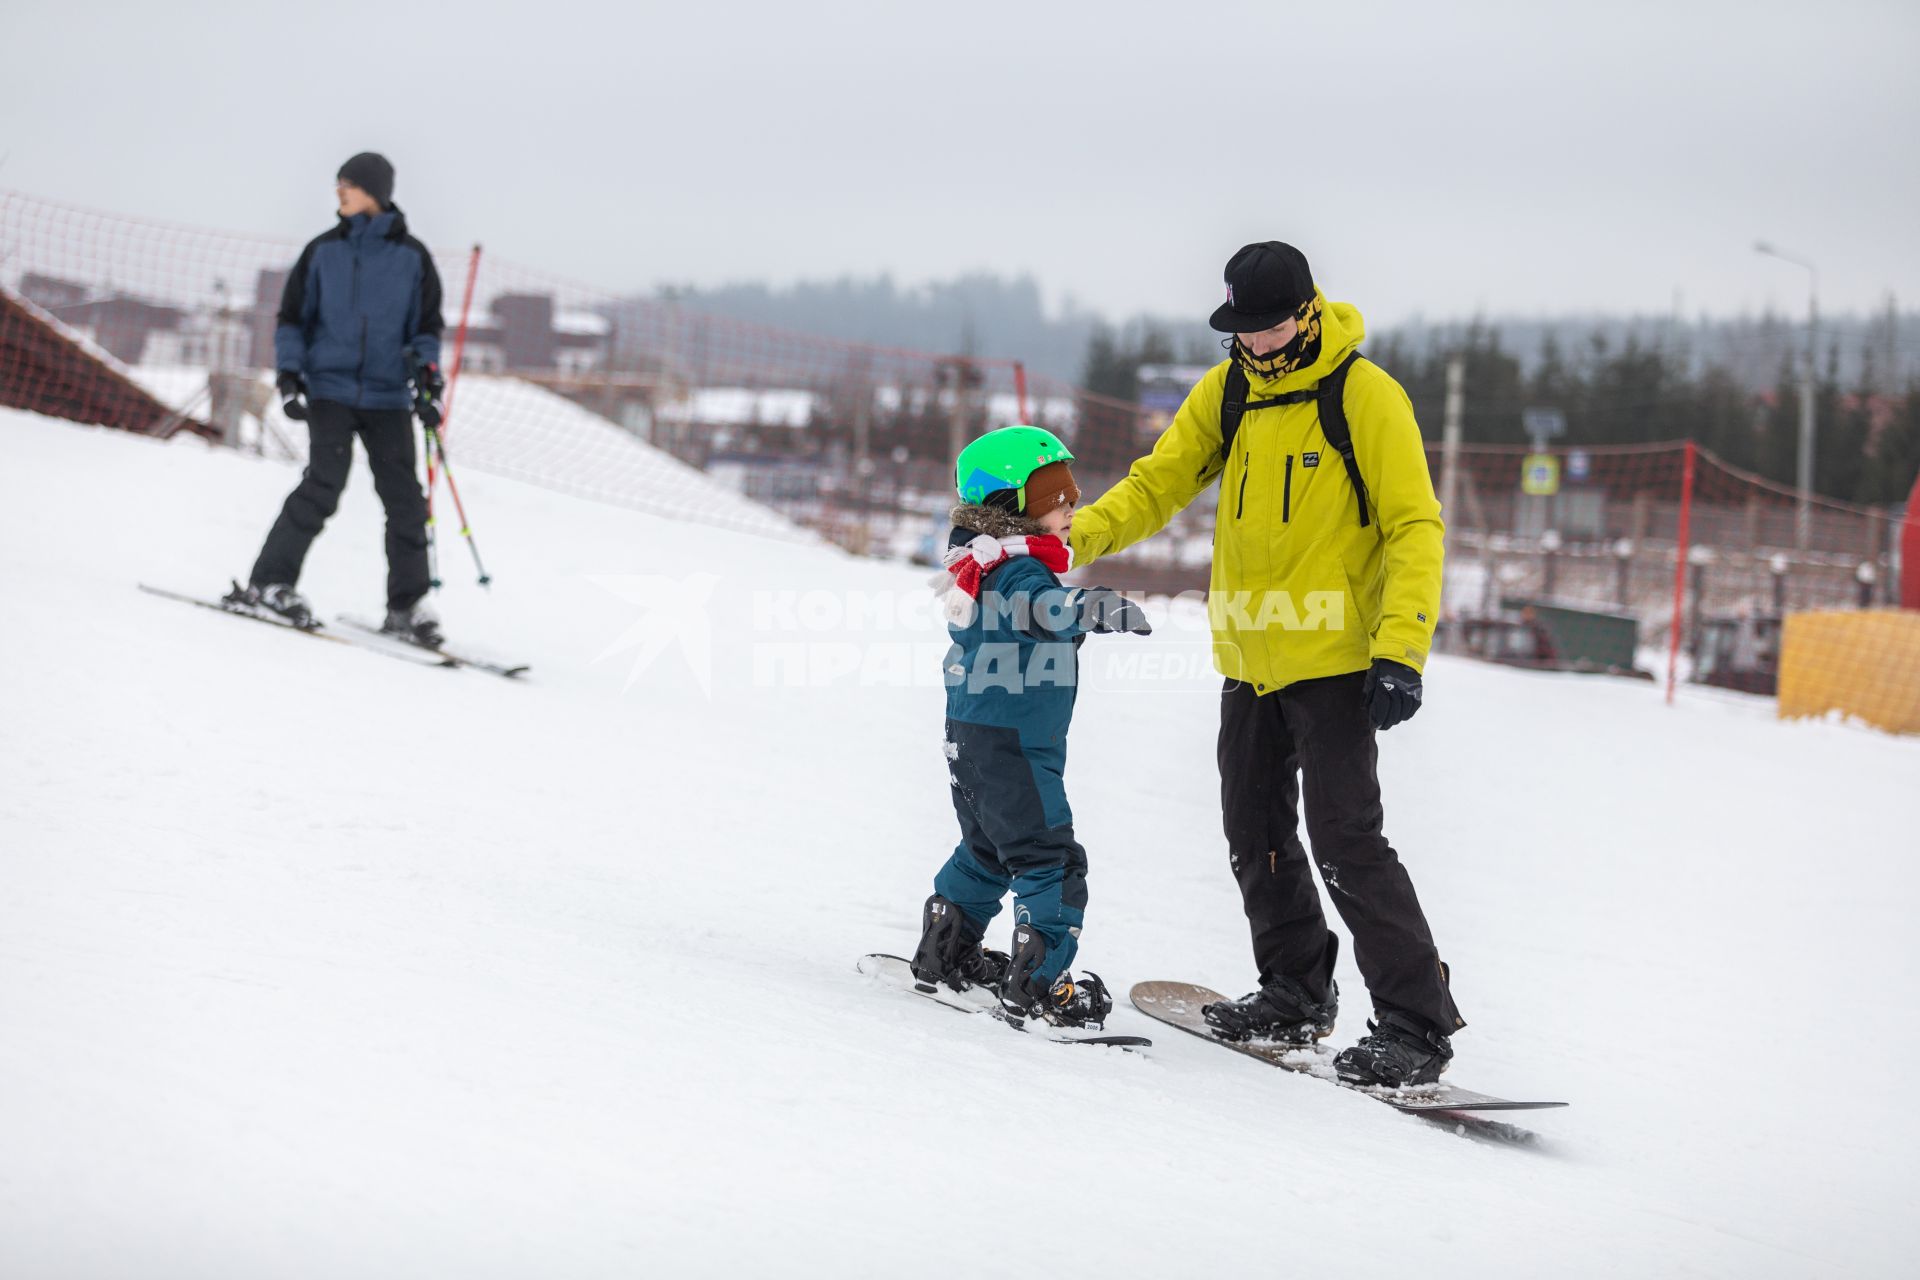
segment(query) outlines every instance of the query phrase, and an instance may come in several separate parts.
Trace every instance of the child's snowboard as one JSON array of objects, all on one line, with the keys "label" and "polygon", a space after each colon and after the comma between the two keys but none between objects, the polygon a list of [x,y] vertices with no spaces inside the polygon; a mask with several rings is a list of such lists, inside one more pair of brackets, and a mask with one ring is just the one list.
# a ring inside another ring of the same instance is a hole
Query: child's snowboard
[{"label": "child's snowboard", "polygon": [[1398,1089],[1370,1088],[1348,1084],[1337,1077],[1332,1066],[1333,1052],[1321,1045],[1295,1046],[1256,1041],[1236,1042],[1218,1037],[1200,1013],[1203,1006],[1228,999],[1207,988],[1184,983],[1157,981],[1135,984],[1129,998],[1139,1011],[1195,1036],[1299,1074],[1313,1076],[1375,1098],[1403,1112],[1413,1114],[1544,1109],[1569,1105],[1552,1101],[1516,1101],[1490,1096],[1442,1083]]},{"label": "child's snowboard", "polygon": [[968,1013],[987,1013],[1004,1025],[1058,1043],[1097,1045],[1128,1049],[1150,1047],[1153,1041],[1145,1037],[1127,1035],[1081,1034],[1055,1027],[1039,1019],[1016,1019],[1002,1010],[997,994],[985,988],[975,987],[963,992],[955,991],[943,984],[922,983],[913,975],[909,961],[897,956],[875,953],[863,956],[857,963],[857,970],[880,985],[928,999],[945,1007]]}]

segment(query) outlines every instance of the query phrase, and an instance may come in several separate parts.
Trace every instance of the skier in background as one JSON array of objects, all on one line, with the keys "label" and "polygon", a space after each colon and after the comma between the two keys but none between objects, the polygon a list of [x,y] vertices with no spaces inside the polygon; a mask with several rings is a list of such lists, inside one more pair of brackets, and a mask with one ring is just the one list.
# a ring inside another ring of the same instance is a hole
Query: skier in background
[{"label": "skier in background", "polygon": [[[1082,566],[1150,537],[1217,478],[1222,483],[1210,586],[1216,662],[1225,678],[1218,745],[1223,823],[1259,966],[1260,990],[1202,1011],[1222,1037],[1308,1044],[1332,1033],[1339,998],[1333,978],[1339,940],[1329,929],[1297,825],[1302,779],[1314,862],[1352,938],[1375,1012],[1367,1036],[1335,1057],[1336,1072],[1351,1083],[1394,1087],[1433,1082],[1452,1058],[1451,1035],[1465,1025],[1410,877],[1384,835],[1375,736],[1417,713],[1440,595],[1444,528],[1410,401],[1390,375],[1357,355],[1365,330],[1357,308],[1325,299],[1298,248],[1272,241],[1244,246],[1226,265],[1227,301],[1210,317],[1232,354],[1197,384],[1149,455],[1136,461],[1128,477],[1080,512],[1070,536]],[[1229,400],[1243,412],[1236,432],[1225,431]]]},{"label": "skier in background", "polygon": [[[1064,785],[1066,741],[1077,691],[1077,650],[1086,633],[1151,633],[1140,606],[1105,588],[1068,588],[1058,580],[1072,565],[1066,537],[1080,493],[1069,471],[1072,455],[1057,437],[1041,428],[1019,424],[988,433],[965,448],[955,462],[959,505],[953,509],[943,598],[954,644],[947,656],[946,745],[952,800],[963,838],[936,875],[923,911],[923,934],[911,964],[917,978],[962,990],[975,985],[995,990],[1008,1013],[1068,1025],[1101,1025],[1112,999],[1097,975],[1071,976],[1087,900],[1085,851],[1075,838]],[[984,932],[1010,890],[1016,899],[1011,955],[984,948]]]},{"label": "skier in background", "polygon": [[439,359],[442,289],[431,255],[409,232],[403,213],[392,203],[394,168],[383,156],[363,152],[348,159],[337,173],[338,223],[306,246],[285,284],[275,337],[277,385],[287,417],[308,422],[311,451],[301,482],[285,501],[244,587],[236,587],[227,604],[265,607],[301,628],[317,625],[312,607],[295,589],[310,546],[338,505],[350,469],[354,436],[362,441],[386,515],[387,601],[384,629],[420,645],[438,646],[442,639],[437,619],[422,603],[430,587],[426,500],[417,476],[412,416],[416,409],[429,429],[441,421]]}]

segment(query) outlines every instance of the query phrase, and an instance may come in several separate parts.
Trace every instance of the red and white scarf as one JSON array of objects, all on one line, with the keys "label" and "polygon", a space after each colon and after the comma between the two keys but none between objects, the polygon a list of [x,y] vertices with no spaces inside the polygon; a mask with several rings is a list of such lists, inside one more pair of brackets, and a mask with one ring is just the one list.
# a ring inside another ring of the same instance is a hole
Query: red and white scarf
[{"label": "red and white scarf", "polygon": [[935,581],[944,587],[941,596],[944,611],[949,621],[961,627],[970,624],[980,594],[982,581],[993,570],[1016,556],[1033,556],[1056,575],[1067,573],[1073,564],[1072,548],[1055,535],[1014,535],[1002,537],[980,534],[967,543],[948,548],[942,560],[948,578]]}]

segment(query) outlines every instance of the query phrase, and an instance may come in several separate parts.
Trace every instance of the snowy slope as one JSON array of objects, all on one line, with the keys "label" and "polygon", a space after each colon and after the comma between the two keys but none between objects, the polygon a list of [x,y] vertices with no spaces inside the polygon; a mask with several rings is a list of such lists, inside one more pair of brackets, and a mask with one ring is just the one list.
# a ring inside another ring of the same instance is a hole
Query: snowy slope
[{"label": "snowy slope", "polygon": [[[822,546],[822,539],[770,509],[716,483],[696,469],[560,395],[517,377],[467,373],[459,379],[446,432],[446,447],[459,480],[471,470],[525,481],[561,492],[627,506],[668,518]],[[207,411],[207,370],[193,367],[139,365],[126,372],[164,404],[203,418]],[[264,429],[268,454],[288,451],[305,458],[305,426],[286,418],[275,395],[263,395],[264,418],[243,420],[242,439],[250,442]],[[261,372],[259,379],[265,389],[270,376]]]},{"label": "snowy slope", "polygon": [[[1920,745],[1836,725],[1778,725],[1763,702],[1691,695],[1669,712],[1651,686],[1434,662],[1425,715],[1382,740],[1390,833],[1411,863],[1472,1026],[1457,1039],[1461,1084],[1575,1103],[1525,1120],[1545,1136],[1539,1149],[1487,1146],[1118,1013],[1112,1029],[1157,1036],[1147,1057],[1052,1047],[863,985],[855,956],[910,947],[929,876],[954,839],[941,758],[937,634],[907,624],[923,574],[739,533],[687,526],[482,474],[462,478],[497,584],[484,596],[452,560],[442,607],[452,634],[534,664],[531,685],[402,664],[137,595],[135,580],[213,592],[244,571],[295,473],[285,465],[0,413],[0,1084],[0,1274],[28,1276],[887,1276],[988,1267],[1102,1277],[1378,1265],[1421,1275],[1904,1275],[1919,1125],[1894,1088],[1916,1056],[1913,799]],[[1238,994],[1253,979],[1215,807],[1212,680],[1158,680],[1098,670],[1080,705],[1068,785],[1094,870],[1084,960],[1120,989],[1145,977],[1192,978]],[[325,610],[377,607],[382,577],[378,504],[361,472],[302,582]],[[1361,982],[1343,960],[1343,1040],[1362,1030]],[[1203,652],[1170,618],[1151,651],[1173,663]],[[1095,638],[1087,655],[1123,654],[1131,639]]]}]

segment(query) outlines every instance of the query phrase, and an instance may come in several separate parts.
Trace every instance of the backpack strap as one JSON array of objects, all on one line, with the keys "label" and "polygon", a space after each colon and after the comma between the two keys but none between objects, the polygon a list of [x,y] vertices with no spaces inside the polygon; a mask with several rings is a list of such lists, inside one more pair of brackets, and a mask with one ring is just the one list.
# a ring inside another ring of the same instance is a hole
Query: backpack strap
[{"label": "backpack strap", "polygon": [[1318,398],[1318,387],[1299,390],[1264,400],[1247,401],[1250,387],[1244,370],[1235,362],[1229,368],[1223,393],[1221,420],[1222,441],[1221,452],[1222,460],[1228,457],[1241,420],[1246,411],[1284,405],[1312,402]]},{"label": "backpack strap", "polygon": [[1361,527],[1369,527],[1368,490],[1356,459],[1349,426],[1344,407],[1344,390],[1349,369],[1361,354],[1355,350],[1313,387],[1294,391],[1268,399],[1248,402],[1250,388],[1245,372],[1236,361],[1230,364],[1225,383],[1221,410],[1222,460],[1229,456],[1241,420],[1247,410],[1317,401],[1322,429],[1328,443],[1341,457],[1356,493]]},{"label": "backpack strap", "polygon": [[1246,401],[1250,390],[1248,380],[1245,373],[1236,360],[1230,363],[1224,386],[1221,410],[1221,427],[1222,441],[1220,456],[1223,461],[1230,457],[1233,441],[1247,406]]},{"label": "backpack strap", "polygon": [[1341,456],[1356,494],[1361,527],[1368,527],[1370,523],[1368,508],[1369,493],[1356,458],[1349,425],[1344,408],[1344,390],[1349,369],[1361,354],[1355,350],[1317,385],[1320,421],[1326,440]]}]

